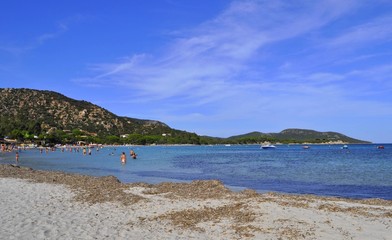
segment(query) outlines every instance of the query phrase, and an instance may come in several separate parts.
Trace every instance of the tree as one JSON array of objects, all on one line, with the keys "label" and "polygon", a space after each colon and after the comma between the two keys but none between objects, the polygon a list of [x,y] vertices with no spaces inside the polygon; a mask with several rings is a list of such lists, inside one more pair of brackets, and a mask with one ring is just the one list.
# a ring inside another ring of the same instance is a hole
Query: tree
[{"label": "tree", "polygon": [[13,139],[16,139],[20,141],[23,141],[24,137],[24,136],[21,130],[17,129],[13,129],[15,130],[12,130],[9,137]]},{"label": "tree", "polygon": [[111,144],[116,144],[120,143],[120,137],[113,135],[108,135],[110,136],[106,136],[105,142]]}]

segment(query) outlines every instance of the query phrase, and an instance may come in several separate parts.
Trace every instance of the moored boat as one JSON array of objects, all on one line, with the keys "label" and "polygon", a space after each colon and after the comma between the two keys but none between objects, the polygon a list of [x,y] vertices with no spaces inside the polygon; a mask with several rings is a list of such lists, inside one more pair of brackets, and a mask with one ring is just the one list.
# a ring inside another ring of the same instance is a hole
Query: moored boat
[{"label": "moored boat", "polygon": [[264,144],[266,145],[261,145],[261,148],[264,149],[274,149],[277,147],[271,144]]}]

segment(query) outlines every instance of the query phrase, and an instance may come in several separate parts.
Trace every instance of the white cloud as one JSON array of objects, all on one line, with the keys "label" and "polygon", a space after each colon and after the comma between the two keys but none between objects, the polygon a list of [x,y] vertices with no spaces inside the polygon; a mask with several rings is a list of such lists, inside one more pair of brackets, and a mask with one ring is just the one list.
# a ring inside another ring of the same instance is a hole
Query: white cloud
[{"label": "white cloud", "polygon": [[[69,25],[75,22],[78,22],[83,19],[89,16],[83,16],[78,14],[64,19],[60,21],[55,25],[54,29],[50,30],[47,32],[37,34],[36,36],[29,39],[23,39],[24,43],[20,44],[16,44],[11,42],[7,43],[3,43],[0,47],[0,50],[9,53],[13,55],[18,55],[23,54],[34,49],[38,48],[48,42],[60,37],[64,34],[69,31]],[[34,30],[35,26],[25,26]]]},{"label": "white cloud", "polygon": [[355,47],[359,44],[366,44],[371,43],[373,44],[377,42],[392,42],[392,28],[389,26],[392,26],[392,16],[383,16],[375,19],[369,22],[364,23],[353,27],[343,34],[333,39],[329,43],[329,47],[336,47],[343,46],[349,48]]},{"label": "white cloud", "polygon": [[58,24],[56,31],[51,32],[42,34],[36,38],[34,42],[31,47],[32,48],[36,47],[36,46],[44,44],[45,42],[58,37],[68,31],[68,28],[66,24],[60,23],[62,24]]},{"label": "white cloud", "polygon": [[[284,56],[285,44],[293,39],[305,41],[305,49],[322,49],[319,42],[313,42],[312,34],[357,8],[357,1],[330,1],[304,1],[300,2],[282,1],[235,1],[217,17],[185,32],[178,33],[161,56],[154,56],[143,54],[131,57],[118,63],[95,65],[96,77],[84,78],[81,82],[107,85],[109,83],[130,89],[140,104],[141,98],[145,101],[160,106],[154,111],[162,121],[187,121],[208,122],[237,120],[246,122],[253,121],[264,121],[270,124],[288,122],[296,123],[314,118],[328,118],[332,116],[365,115],[361,106],[368,108],[373,107],[372,113],[383,115],[390,104],[380,104],[374,107],[375,102],[364,100],[357,101],[363,90],[367,91],[373,86],[356,84],[353,77],[363,80],[368,74],[364,68],[362,72],[353,72],[349,69],[334,70],[318,66],[323,64],[324,58],[338,59],[340,54],[329,51],[313,52],[309,55],[300,48],[298,56]],[[359,36],[355,26],[352,30],[333,39],[331,43],[344,47],[353,36]],[[388,20],[384,19],[372,24],[362,25],[375,32],[383,28]],[[272,49],[283,56],[274,66],[275,56],[268,52]],[[365,41],[369,42],[378,39],[370,37]],[[384,38],[389,34],[387,29]]]},{"label": "white cloud", "polygon": [[16,45],[6,45],[0,46],[0,50],[7,52],[13,55],[19,55],[31,50],[35,49],[44,44],[48,41],[58,37],[65,33],[66,32],[68,28],[63,24],[59,24],[56,30],[52,32],[44,33],[38,36],[29,42],[24,45],[14,46]]},{"label": "white cloud", "polygon": [[[347,10],[351,5],[349,1],[325,1],[322,5],[308,2],[299,6],[295,3],[289,3],[282,1],[235,1],[224,12],[214,19],[204,23],[192,30],[183,33],[169,45],[165,55],[152,57],[146,59],[137,55],[121,63],[115,64],[104,64],[95,66],[101,72],[90,80],[98,83],[107,81],[123,86],[135,88],[146,95],[152,95],[156,98],[165,98],[180,95],[194,96],[198,98],[202,96],[209,97],[222,94],[233,88],[233,84],[243,86],[244,82],[241,78],[248,69],[248,63],[259,56],[261,48],[272,41],[290,38],[321,26],[332,20]],[[292,9],[299,10],[292,13]],[[303,14],[310,11],[312,14]]]}]

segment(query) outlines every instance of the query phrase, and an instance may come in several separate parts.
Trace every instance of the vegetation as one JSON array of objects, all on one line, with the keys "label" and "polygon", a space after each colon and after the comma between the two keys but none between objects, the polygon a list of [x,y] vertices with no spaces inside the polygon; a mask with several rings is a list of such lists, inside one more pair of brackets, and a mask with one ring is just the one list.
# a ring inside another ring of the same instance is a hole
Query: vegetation
[{"label": "vegetation", "polygon": [[287,129],[277,133],[270,133],[252,132],[247,134],[235,136],[228,138],[234,141],[245,141],[249,142],[253,141],[258,142],[265,142],[265,141],[274,143],[278,142],[283,143],[326,143],[340,142],[351,143],[369,143],[369,142],[356,139],[347,136],[336,132],[320,132],[312,130],[302,129]]},{"label": "vegetation", "polygon": [[109,144],[135,144],[139,145],[160,144],[258,144],[266,141],[274,143],[278,142],[285,143],[302,143],[306,142],[319,143],[334,141],[339,141],[351,143],[358,143],[363,141],[351,138],[341,134],[332,132],[317,132],[312,130],[294,129],[288,129],[278,133],[264,133],[256,132],[225,138],[208,137],[174,129],[159,121],[137,119],[126,117],[120,117],[100,107],[88,102],[75,100],[51,91],[43,91],[28,89],[0,89],[0,139],[6,138],[15,139],[19,142],[33,143],[45,145],[86,143]]},{"label": "vegetation", "polygon": [[0,139],[5,137],[18,140],[18,142],[33,143],[51,146],[57,144],[76,144],[81,142],[84,143],[111,144],[133,144],[138,145],[161,144],[201,144],[200,137],[196,134],[183,131],[173,130],[167,134],[138,134],[140,133],[125,134],[120,136],[112,134],[101,134],[95,135],[80,129],[66,130],[52,130],[47,132],[42,130],[37,122],[27,122],[23,123],[19,122],[13,122],[6,118],[0,117]]}]

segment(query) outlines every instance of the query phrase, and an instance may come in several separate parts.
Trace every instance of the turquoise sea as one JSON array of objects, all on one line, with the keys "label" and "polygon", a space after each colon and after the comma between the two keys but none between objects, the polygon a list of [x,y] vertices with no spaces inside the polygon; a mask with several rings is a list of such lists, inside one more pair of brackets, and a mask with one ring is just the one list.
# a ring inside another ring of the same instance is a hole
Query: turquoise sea
[{"label": "turquoise sea", "polygon": [[[91,155],[83,155],[82,151],[76,152],[62,151],[58,149],[54,152],[42,153],[37,149],[20,151],[20,165],[35,169],[60,171],[98,176],[115,175],[121,182],[139,182],[156,183],[168,181],[177,182],[189,181],[197,179],[218,179],[233,190],[240,190],[246,188],[254,189],[260,192],[273,191],[286,193],[305,194],[314,194],[324,196],[335,196],[353,198],[379,198],[392,200],[392,144],[382,144],[386,149],[377,149],[378,144],[362,144],[360,145],[348,145],[348,149],[341,149],[341,145],[309,145],[310,149],[303,149],[301,145],[277,145],[276,149],[260,149],[260,145],[204,146],[126,146],[116,147],[108,146],[98,150],[94,148]],[[15,163],[15,153],[0,153],[0,164],[6,164]],[[127,164],[121,165],[120,160],[121,152],[125,152],[127,156]],[[138,154],[138,158],[134,160],[130,158],[129,153],[132,148]]]}]

